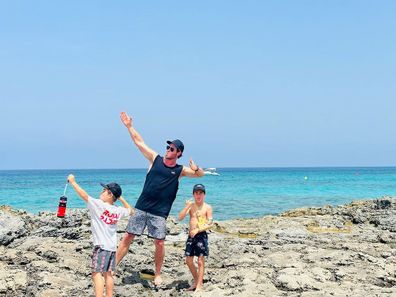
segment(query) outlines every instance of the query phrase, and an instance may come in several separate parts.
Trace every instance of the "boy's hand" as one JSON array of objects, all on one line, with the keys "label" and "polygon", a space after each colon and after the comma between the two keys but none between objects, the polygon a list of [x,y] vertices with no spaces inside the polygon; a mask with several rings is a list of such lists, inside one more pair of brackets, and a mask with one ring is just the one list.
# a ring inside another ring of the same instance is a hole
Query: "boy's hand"
[{"label": "boy's hand", "polygon": [[194,202],[191,200],[186,200],[185,203],[186,207],[191,207],[192,206]]},{"label": "boy's hand", "polygon": [[74,175],[70,174],[69,175],[67,179],[67,180],[70,184],[74,182],[75,182],[75,178]]},{"label": "boy's hand", "polygon": [[132,118],[127,115],[126,112],[121,112],[120,117],[123,124],[128,128],[130,128],[132,125]]}]

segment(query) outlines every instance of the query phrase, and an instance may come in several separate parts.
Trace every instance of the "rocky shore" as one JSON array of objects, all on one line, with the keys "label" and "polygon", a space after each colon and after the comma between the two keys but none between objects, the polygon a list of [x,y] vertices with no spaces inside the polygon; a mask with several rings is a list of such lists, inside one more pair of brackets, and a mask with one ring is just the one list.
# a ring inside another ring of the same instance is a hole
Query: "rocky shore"
[{"label": "rocky shore", "polygon": [[[206,262],[205,283],[205,293],[187,293],[191,276],[184,262],[184,248],[187,226],[169,218],[165,263],[163,269],[164,285],[159,289],[154,288],[151,282],[140,278],[139,271],[153,268],[153,257],[154,247],[151,240],[143,236],[134,241],[128,254],[118,268],[115,284],[115,296],[302,296],[396,296],[396,198],[384,197],[376,200],[358,201],[343,206],[295,209],[279,215],[252,219],[241,219],[219,222],[209,236],[210,244],[210,255]],[[90,274],[90,257],[92,248],[89,216],[87,210],[79,209],[68,210],[67,218],[59,219],[52,213],[44,212],[36,215],[2,206],[0,210],[0,296],[35,296],[46,297],[69,296],[94,296]],[[125,230],[126,219],[119,226],[119,240]]]}]

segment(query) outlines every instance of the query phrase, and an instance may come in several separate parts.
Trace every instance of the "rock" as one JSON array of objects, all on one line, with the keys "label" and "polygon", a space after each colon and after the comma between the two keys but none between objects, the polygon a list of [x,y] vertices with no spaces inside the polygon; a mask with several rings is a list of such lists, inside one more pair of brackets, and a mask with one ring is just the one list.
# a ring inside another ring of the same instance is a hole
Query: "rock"
[{"label": "rock", "polygon": [[313,278],[303,271],[293,268],[285,268],[279,272],[278,276],[275,277],[274,282],[277,288],[283,291],[296,291],[300,292],[305,291],[319,290],[320,286],[318,284]]},{"label": "rock", "polygon": [[[329,206],[292,210],[277,216],[216,222],[216,227],[209,235],[210,256],[206,260],[204,296],[346,296],[396,296],[395,270],[396,262],[396,231],[395,224],[396,204],[394,198],[384,197],[377,200],[355,201],[347,205],[333,207]],[[2,206],[0,210],[1,229],[0,234],[0,296],[93,296],[93,286],[90,275],[92,244],[89,215],[87,209],[68,209],[66,219],[59,219],[53,213],[45,212],[35,215]],[[153,268],[154,242],[145,236],[136,237],[127,255],[118,266],[115,281],[115,296],[191,296],[186,290],[191,283],[191,275],[185,263],[184,251],[187,227],[170,216],[167,223],[166,255],[163,270],[164,286],[156,291],[152,283],[140,278],[139,271]],[[118,228],[118,241],[125,231],[127,219],[120,221]]]},{"label": "rock", "polygon": [[23,236],[27,234],[28,230],[26,228],[24,220],[15,213],[6,209],[0,211],[0,245],[7,245],[16,239]]},{"label": "rock", "polygon": [[182,224],[179,223],[175,218],[170,216],[167,220],[167,235],[178,235],[182,233],[185,233],[188,229],[188,227],[186,225]]}]

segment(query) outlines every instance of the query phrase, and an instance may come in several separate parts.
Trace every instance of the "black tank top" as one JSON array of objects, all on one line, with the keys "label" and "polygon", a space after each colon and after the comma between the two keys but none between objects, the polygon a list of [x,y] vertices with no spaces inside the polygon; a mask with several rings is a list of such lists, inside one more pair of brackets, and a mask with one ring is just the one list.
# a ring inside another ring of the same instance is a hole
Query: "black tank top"
[{"label": "black tank top", "polygon": [[183,167],[182,165],[177,165],[173,167],[167,167],[163,162],[163,157],[157,155],[153,163],[151,168],[147,174],[143,190],[135,206],[136,208],[162,217],[167,218],[177,194],[179,182],[179,178]]}]

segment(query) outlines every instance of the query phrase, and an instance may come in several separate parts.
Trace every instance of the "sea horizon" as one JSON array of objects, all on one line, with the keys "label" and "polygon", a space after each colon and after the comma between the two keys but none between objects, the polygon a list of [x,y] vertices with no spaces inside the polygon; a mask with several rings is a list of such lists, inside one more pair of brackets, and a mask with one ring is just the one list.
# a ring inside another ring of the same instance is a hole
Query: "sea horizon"
[{"label": "sea horizon", "polygon": [[[201,167],[205,169],[207,168],[226,169],[316,169],[314,168],[322,169],[341,168],[339,169],[360,168],[396,168],[396,165],[378,165],[380,166],[372,165],[366,165],[368,166],[362,165],[357,166],[339,165],[334,165],[330,166],[324,165],[326,166],[233,166],[219,167],[215,166],[209,167]],[[35,171],[46,170],[50,171],[65,170],[147,170],[149,167],[138,167],[134,168],[130,167],[115,168],[101,168],[96,168],[24,168],[0,169],[0,171]],[[188,165],[180,164],[186,166]]]},{"label": "sea horizon", "polygon": [[[239,218],[250,218],[268,215],[275,215],[291,209],[302,207],[310,207],[345,204],[354,200],[375,199],[384,196],[396,196],[396,166],[369,166],[355,167],[347,166],[343,167],[220,167],[215,169],[219,175],[206,175],[201,178],[182,178],[179,185],[179,190],[170,215],[175,216],[184,206],[184,201],[192,198],[192,186],[197,183],[203,183],[207,189],[206,202],[212,205],[215,219],[224,220]],[[42,211],[56,211],[60,197],[63,193],[66,183],[67,176],[70,172],[75,175],[78,183],[93,197],[98,198],[101,190],[100,182],[118,182],[123,190],[123,196],[134,206],[143,188],[147,168],[124,168],[114,169],[106,168],[104,169],[26,169],[0,170],[0,205],[9,205],[14,208],[27,210],[34,213]],[[84,208],[85,204],[75,193],[72,188],[68,187],[66,195],[68,199],[68,208]]]}]

